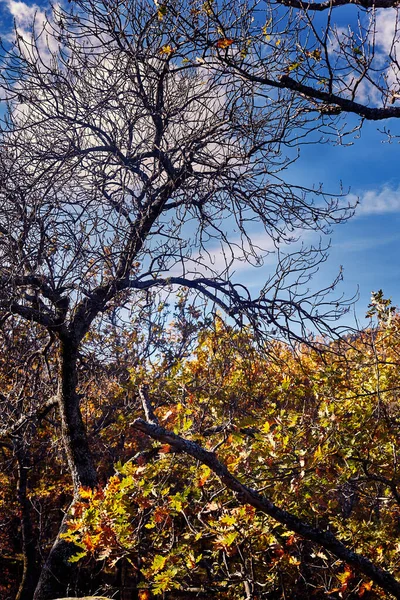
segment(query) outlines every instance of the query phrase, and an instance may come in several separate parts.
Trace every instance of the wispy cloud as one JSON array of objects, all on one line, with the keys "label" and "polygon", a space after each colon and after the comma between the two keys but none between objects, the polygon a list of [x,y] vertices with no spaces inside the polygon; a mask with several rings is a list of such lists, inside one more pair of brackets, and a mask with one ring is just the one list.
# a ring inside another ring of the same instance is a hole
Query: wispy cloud
[{"label": "wispy cloud", "polygon": [[352,238],[348,240],[339,242],[334,242],[332,246],[335,250],[339,250],[345,252],[357,252],[364,253],[369,250],[380,247],[389,245],[399,241],[400,235],[394,235],[387,237],[373,237],[370,235],[359,238]]},{"label": "wispy cloud", "polygon": [[358,194],[351,193],[346,198],[350,203],[354,204],[358,201],[359,203],[356,209],[356,216],[381,215],[391,213],[400,213],[400,185],[396,188],[392,187],[389,185],[385,185],[379,189],[367,190]]},{"label": "wispy cloud", "polygon": [[232,237],[229,244],[211,246],[174,266],[168,275],[181,276],[184,271],[189,278],[202,276],[207,277],[213,276],[216,274],[230,277],[235,274],[254,271],[257,267],[261,268],[264,266],[275,264],[276,260],[276,247],[271,238],[265,233],[257,233],[251,236],[252,248],[249,243],[237,237]]}]

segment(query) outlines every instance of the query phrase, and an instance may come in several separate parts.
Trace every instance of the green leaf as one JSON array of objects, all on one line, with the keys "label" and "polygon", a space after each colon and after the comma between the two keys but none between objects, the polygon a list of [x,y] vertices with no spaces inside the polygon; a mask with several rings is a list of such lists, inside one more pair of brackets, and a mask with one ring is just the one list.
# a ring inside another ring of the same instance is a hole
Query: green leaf
[{"label": "green leaf", "polygon": [[167,557],[160,555],[156,555],[153,560],[153,562],[151,566],[152,571],[155,572],[161,571],[164,567],[167,560]]}]

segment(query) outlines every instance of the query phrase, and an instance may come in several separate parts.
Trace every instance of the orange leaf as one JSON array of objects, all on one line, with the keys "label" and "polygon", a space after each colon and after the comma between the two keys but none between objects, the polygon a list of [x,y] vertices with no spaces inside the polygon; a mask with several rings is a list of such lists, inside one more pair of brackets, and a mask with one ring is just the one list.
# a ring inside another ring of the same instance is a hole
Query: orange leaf
[{"label": "orange leaf", "polygon": [[274,543],[269,546],[268,549],[270,553],[273,560],[279,560],[283,555],[284,557],[285,552],[282,546],[278,543]]},{"label": "orange leaf", "polygon": [[161,508],[156,508],[156,510],[154,512],[154,521],[157,523],[161,523],[165,520],[165,516],[169,513],[167,513]]},{"label": "orange leaf", "polygon": [[228,38],[220,38],[216,43],[216,47],[221,49],[225,49],[227,48],[233,44],[233,40]]},{"label": "orange leaf", "polygon": [[198,484],[199,487],[203,487],[205,483],[208,479],[211,473],[211,469],[208,467],[204,465],[203,465],[201,469],[201,475],[199,479]]},{"label": "orange leaf", "polygon": [[366,591],[370,591],[372,589],[373,585],[373,581],[369,581],[371,582],[363,582],[360,587],[358,594],[359,597],[362,597]]},{"label": "orange leaf", "polygon": [[88,551],[91,552],[93,551],[95,547],[93,543],[92,539],[88,533],[87,533],[83,539],[83,543]]},{"label": "orange leaf", "polygon": [[171,452],[171,446],[168,444],[164,444],[160,447],[159,452],[159,454],[166,454]]}]

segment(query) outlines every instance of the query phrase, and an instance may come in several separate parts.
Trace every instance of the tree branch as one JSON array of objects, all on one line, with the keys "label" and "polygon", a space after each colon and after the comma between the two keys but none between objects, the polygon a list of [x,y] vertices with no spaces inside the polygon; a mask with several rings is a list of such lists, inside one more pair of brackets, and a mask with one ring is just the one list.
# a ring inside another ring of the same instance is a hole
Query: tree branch
[{"label": "tree branch", "polygon": [[348,98],[344,98],[337,94],[317,89],[313,87],[297,81],[286,74],[283,75],[277,79],[272,79],[268,77],[248,72],[242,67],[225,58],[227,65],[233,68],[242,76],[250,81],[275,88],[291,90],[303,95],[310,99],[322,101],[324,104],[315,106],[315,110],[325,114],[336,114],[342,111],[355,114],[368,120],[377,121],[400,117],[400,107],[392,107],[377,108],[366,106]]},{"label": "tree branch", "polygon": [[14,301],[2,300],[4,301],[0,301],[0,311],[5,310],[10,313],[18,315],[29,321],[33,321],[45,327],[49,330],[53,330],[62,328],[55,318],[48,314],[46,314],[41,311],[28,306],[23,306]]},{"label": "tree branch", "polygon": [[331,532],[314,527],[304,522],[294,515],[274,504],[271,500],[245,485],[233,476],[224,464],[220,462],[215,454],[206,450],[196,443],[185,439],[171,432],[156,424],[149,423],[139,418],[131,424],[133,428],[146,434],[151,438],[170,445],[177,450],[187,454],[209,467],[227,488],[234,492],[239,502],[243,504],[248,504],[260,511],[269,515],[292,531],[309,540],[318,544],[346,563],[350,565],[395,597],[400,599],[400,583],[394,578],[392,574],[374,564],[367,558],[351,550],[339,540]]},{"label": "tree branch", "polygon": [[148,393],[148,385],[143,385],[139,387],[139,395],[141,399],[147,422],[155,425],[159,425],[159,422],[153,410],[150,399]]},{"label": "tree branch", "polygon": [[346,5],[355,5],[366,9],[373,8],[395,8],[399,6],[398,0],[329,0],[321,3],[307,2],[309,1],[303,2],[300,0],[279,0],[279,3],[292,8],[303,9],[301,10],[319,12]]},{"label": "tree branch", "polygon": [[13,436],[17,434],[28,422],[33,421],[39,421],[45,417],[57,404],[57,397],[52,397],[46,401],[44,405],[36,410],[31,412],[27,414],[23,414],[19,419],[8,428],[0,429],[0,438],[8,438]]},{"label": "tree branch", "polygon": [[[337,106],[341,110],[346,112],[355,114],[372,121],[376,121],[391,118],[400,118],[400,107],[394,107],[376,108],[370,107],[340,96],[331,92],[326,92],[322,90],[318,90],[312,87],[299,82],[287,75],[283,75],[280,79],[281,86],[287,89],[298,92],[310,98],[323,101],[326,105],[320,107],[321,111],[327,113],[330,106],[332,113]],[[315,108],[318,110],[318,106]]]}]

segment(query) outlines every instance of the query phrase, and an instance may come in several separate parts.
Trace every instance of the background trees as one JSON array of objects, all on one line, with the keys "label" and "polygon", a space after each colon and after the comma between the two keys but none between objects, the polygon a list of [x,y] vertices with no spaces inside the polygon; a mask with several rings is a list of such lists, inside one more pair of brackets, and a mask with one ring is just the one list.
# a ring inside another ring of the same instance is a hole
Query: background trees
[{"label": "background trees", "polygon": [[[372,24],[363,43],[350,53],[351,35],[340,42],[337,66],[331,66],[331,29],[320,35],[307,10],[301,18],[292,8],[270,5],[260,14],[258,4],[169,3],[105,2],[73,2],[67,10],[55,9],[45,24],[37,22],[28,36],[17,30],[15,44],[3,49],[2,91],[7,108],[3,121],[1,144],[0,232],[1,277],[0,306],[5,323],[31,326],[40,362],[28,360],[26,367],[38,364],[32,390],[26,396],[10,384],[4,434],[19,443],[14,454],[27,461],[25,426],[40,422],[56,404],[52,425],[60,433],[73,488],[71,512],[84,490],[97,488],[101,461],[94,457],[95,445],[81,411],[86,389],[85,359],[108,326],[132,329],[133,343],[144,346],[147,352],[133,359],[138,368],[155,348],[164,299],[156,294],[183,287],[194,291],[210,307],[220,307],[239,325],[249,323],[256,332],[302,340],[310,326],[319,332],[330,331],[329,319],[336,319],[342,307],[302,289],[325,254],[317,247],[279,258],[277,270],[254,296],[231,276],[237,260],[260,262],[270,248],[280,248],[305,230],[324,232],[350,215],[348,208],[319,189],[302,189],[283,180],[282,172],[293,158],[289,149],[317,131],[335,126],[339,108],[371,118],[397,116],[396,107],[388,108],[393,82],[383,93],[383,113],[357,109],[356,95],[362,81],[370,81],[375,66],[365,48],[371,43]],[[70,559],[77,548],[63,537],[65,521],[40,575],[34,599],[44,600],[73,591],[75,568]],[[171,352],[165,364],[169,367],[185,350],[195,327],[188,318],[181,328],[175,358]],[[148,322],[149,340],[140,341],[140,324]],[[102,345],[96,360],[107,362],[107,352]],[[197,305],[188,311],[196,321]],[[352,68],[360,76],[348,79]],[[19,442],[20,422],[25,430]]]}]

